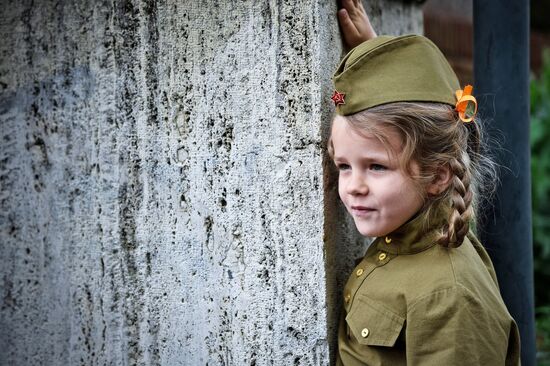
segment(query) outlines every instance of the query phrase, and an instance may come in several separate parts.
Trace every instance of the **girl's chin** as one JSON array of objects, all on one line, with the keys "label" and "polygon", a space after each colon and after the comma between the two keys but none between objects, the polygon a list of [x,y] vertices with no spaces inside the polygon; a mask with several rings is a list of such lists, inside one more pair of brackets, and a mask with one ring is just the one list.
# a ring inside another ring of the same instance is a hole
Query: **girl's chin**
[{"label": "girl's chin", "polygon": [[367,237],[377,237],[386,235],[385,231],[378,230],[375,228],[366,228],[356,224],[356,228],[361,235]]},{"label": "girl's chin", "polygon": [[354,218],[355,225],[357,230],[362,236],[374,238],[372,237],[378,237],[385,236],[391,232],[392,228],[385,226],[378,226],[370,224],[365,222],[361,219]]},{"label": "girl's chin", "polygon": [[382,234],[374,234],[366,232],[360,232],[361,235],[365,237],[372,238],[376,238],[381,236],[385,236]]}]

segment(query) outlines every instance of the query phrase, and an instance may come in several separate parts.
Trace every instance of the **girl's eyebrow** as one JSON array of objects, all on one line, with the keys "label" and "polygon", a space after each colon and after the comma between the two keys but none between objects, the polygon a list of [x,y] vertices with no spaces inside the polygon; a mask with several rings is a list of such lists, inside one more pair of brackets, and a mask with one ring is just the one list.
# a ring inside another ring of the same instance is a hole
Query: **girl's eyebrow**
[{"label": "girl's eyebrow", "polygon": [[[385,161],[392,160],[389,154],[374,154],[376,155],[360,157],[359,159],[363,161]],[[334,156],[333,160],[336,161],[347,161],[346,157],[340,156]]]}]

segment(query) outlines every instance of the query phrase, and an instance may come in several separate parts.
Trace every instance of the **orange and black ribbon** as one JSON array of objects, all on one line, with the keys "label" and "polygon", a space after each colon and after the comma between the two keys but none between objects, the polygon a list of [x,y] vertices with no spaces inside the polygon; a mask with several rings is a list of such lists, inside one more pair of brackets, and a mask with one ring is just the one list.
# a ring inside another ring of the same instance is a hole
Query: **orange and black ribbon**
[{"label": "orange and black ribbon", "polygon": [[455,93],[457,100],[455,108],[458,111],[459,117],[463,122],[469,122],[473,121],[477,112],[477,101],[475,97],[471,95],[473,88],[471,85],[466,85],[463,90],[457,90]]}]

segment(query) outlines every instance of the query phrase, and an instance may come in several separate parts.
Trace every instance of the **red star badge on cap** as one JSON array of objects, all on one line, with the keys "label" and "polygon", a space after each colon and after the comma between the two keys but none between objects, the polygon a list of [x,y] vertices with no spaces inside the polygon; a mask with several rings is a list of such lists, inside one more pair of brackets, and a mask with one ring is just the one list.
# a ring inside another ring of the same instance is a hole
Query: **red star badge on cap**
[{"label": "red star badge on cap", "polygon": [[331,98],[334,102],[336,107],[337,106],[341,104],[345,104],[345,99],[344,101],[345,93],[341,93],[336,90],[335,90]]}]

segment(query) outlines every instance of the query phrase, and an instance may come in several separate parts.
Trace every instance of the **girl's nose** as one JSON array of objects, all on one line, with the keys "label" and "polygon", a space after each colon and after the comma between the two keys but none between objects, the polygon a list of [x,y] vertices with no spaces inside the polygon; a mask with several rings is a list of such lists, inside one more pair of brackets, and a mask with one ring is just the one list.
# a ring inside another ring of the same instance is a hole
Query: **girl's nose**
[{"label": "girl's nose", "polygon": [[367,194],[369,190],[366,179],[365,178],[362,174],[357,173],[353,173],[348,183],[347,188],[348,194],[355,195],[362,195]]}]

